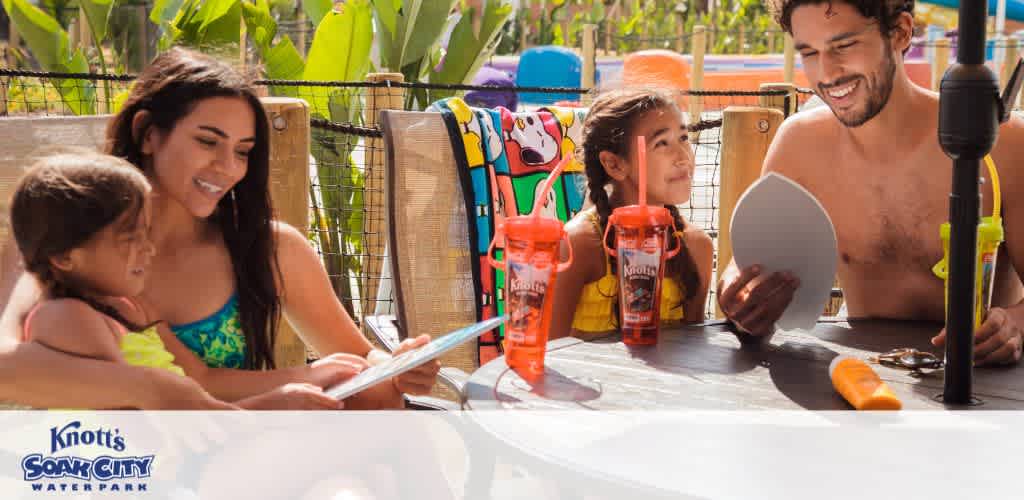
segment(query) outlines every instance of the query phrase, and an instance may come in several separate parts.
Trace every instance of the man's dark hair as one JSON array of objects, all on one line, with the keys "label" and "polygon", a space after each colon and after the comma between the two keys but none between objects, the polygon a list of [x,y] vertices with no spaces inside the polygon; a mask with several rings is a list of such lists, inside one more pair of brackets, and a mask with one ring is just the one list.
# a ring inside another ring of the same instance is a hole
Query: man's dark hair
[{"label": "man's dark hair", "polygon": [[901,13],[905,12],[913,14],[915,0],[765,0],[765,5],[775,20],[785,32],[792,34],[791,20],[793,11],[800,6],[807,5],[832,4],[832,2],[843,2],[855,8],[863,17],[876,20],[878,22],[881,33],[889,35],[896,26]]}]

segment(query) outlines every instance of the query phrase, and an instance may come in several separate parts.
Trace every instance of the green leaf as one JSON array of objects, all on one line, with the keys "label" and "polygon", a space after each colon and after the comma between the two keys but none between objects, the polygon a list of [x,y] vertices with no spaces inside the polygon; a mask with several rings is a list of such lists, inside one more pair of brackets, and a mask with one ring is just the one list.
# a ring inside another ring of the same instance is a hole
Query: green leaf
[{"label": "green leaf", "polygon": [[[246,0],[241,3],[242,13],[248,32],[252,34],[254,44],[263,61],[265,71],[269,79],[290,80],[300,80],[303,76],[305,65],[300,54],[288,36],[283,36],[278,43],[273,44],[273,39],[277,32],[277,23],[270,11],[269,1],[265,0],[256,0],[255,4]],[[274,95],[296,97],[300,95],[299,88],[292,86],[274,86],[271,90]]]},{"label": "green leaf", "polygon": [[277,23],[270,11],[270,6],[268,0],[256,0],[255,2],[245,1],[241,1],[242,17],[246,25],[247,32],[252,39],[258,50],[262,53],[267,51],[271,48],[273,40],[277,32]]},{"label": "green leaf", "polygon": [[390,37],[394,37],[396,30],[397,18],[402,8],[402,0],[373,0],[374,9],[379,26],[384,30],[378,30],[381,36]]},{"label": "green leaf", "polygon": [[[230,15],[232,11],[238,7],[239,0],[204,0],[196,16],[201,23],[198,29],[201,33],[207,30],[213,25],[226,16]],[[235,24],[236,30],[240,25],[241,17],[235,17],[236,22]]]},{"label": "green leaf", "polygon": [[[199,28],[199,46],[239,46],[241,38],[241,6],[239,0],[206,0],[202,8],[197,14],[197,19],[203,21]],[[216,3],[216,7],[208,7]]]},{"label": "green leaf", "polygon": [[297,80],[303,78],[305,68],[305,64],[300,54],[289,38],[285,35],[280,42],[272,47],[265,53],[263,58],[267,73],[269,78],[273,79],[288,80]]},{"label": "green leaf", "polygon": [[166,25],[175,19],[185,0],[155,0],[149,19],[154,23],[160,26]]},{"label": "green leaf", "polygon": [[427,55],[430,48],[438,42],[447,24],[448,15],[459,0],[412,0],[411,2],[415,8],[412,13],[406,12],[409,16],[400,16],[404,23],[398,23],[405,28],[404,35],[404,44],[402,48],[402,55],[399,61],[401,66],[423,59]]},{"label": "green leaf", "polygon": [[307,17],[307,19],[311,21],[314,27],[317,27],[325,16],[333,9],[333,2],[330,0],[302,0],[302,7]]},{"label": "green leaf", "polygon": [[481,66],[486,62],[497,43],[502,27],[512,12],[512,6],[504,1],[491,0],[486,2],[480,29],[480,36],[474,35],[473,26],[474,9],[467,8],[459,22],[455,27],[450,38],[449,47],[442,69],[431,77],[431,83],[459,84],[469,83]]},{"label": "green leaf", "polygon": [[104,41],[107,36],[107,28],[108,22],[113,5],[113,0],[79,0],[80,5],[84,11],[89,25],[98,43]]},{"label": "green leaf", "polygon": [[341,12],[333,11],[325,17],[317,28],[309,54],[304,78],[311,80],[330,81],[334,80],[349,81],[359,81],[364,79],[369,65],[369,56],[373,39],[372,16],[369,0],[351,0],[344,4]]},{"label": "green leaf", "polygon": [[[326,15],[317,28],[307,59],[303,79],[317,81],[363,81],[369,68],[369,55],[373,40],[372,11],[369,0],[351,0],[345,4],[340,12],[335,10]],[[309,89],[311,113],[326,117],[329,113],[329,88],[313,87]]]}]

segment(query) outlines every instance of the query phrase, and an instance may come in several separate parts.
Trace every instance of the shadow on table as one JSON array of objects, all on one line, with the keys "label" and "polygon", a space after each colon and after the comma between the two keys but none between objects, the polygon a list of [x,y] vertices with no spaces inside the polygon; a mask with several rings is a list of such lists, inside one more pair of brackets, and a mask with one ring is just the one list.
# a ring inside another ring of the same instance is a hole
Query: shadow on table
[{"label": "shadow on table", "polygon": [[[561,403],[570,403],[565,409],[569,409],[600,398],[602,393],[602,385],[598,379],[585,376],[569,377],[549,366],[545,366],[545,370],[542,376],[534,378],[522,378],[511,369],[506,369],[496,382],[496,387],[502,387],[504,377],[511,377],[509,382],[515,390],[512,395],[501,390],[496,390],[494,395],[497,402],[503,406],[516,405],[524,401],[513,394],[529,393],[542,399],[553,407],[561,406]],[[526,407],[533,407],[531,403]]]},{"label": "shadow on table", "polygon": [[932,352],[941,355],[941,349],[932,345],[930,341],[933,336],[938,334],[943,327],[942,323],[926,321],[855,319],[849,319],[844,322],[821,322],[814,328],[813,335],[819,339],[852,348],[876,353],[889,351],[896,348],[911,347],[919,350]]},{"label": "shadow on table", "polygon": [[666,337],[655,346],[625,346],[630,356],[657,370],[682,374],[691,374],[696,371],[728,375],[739,374],[752,370],[761,364],[764,356],[763,346],[756,344],[741,344],[723,323],[714,323],[700,328],[690,327],[680,330],[668,329],[660,334]]},{"label": "shadow on table", "polygon": [[[828,371],[829,362],[838,354],[827,348],[811,344],[785,342],[772,347],[765,360],[768,367],[771,380],[779,391],[793,402],[808,410],[847,410],[851,408],[833,388]],[[809,358],[815,361],[804,361]]]}]

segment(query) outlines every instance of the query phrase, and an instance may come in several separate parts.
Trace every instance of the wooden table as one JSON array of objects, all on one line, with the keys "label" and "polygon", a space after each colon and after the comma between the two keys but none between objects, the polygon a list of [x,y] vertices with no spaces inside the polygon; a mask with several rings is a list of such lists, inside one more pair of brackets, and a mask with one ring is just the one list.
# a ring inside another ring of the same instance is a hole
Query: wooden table
[{"label": "wooden table", "polygon": [[[662,330],[657,346],[627,347],[614,334],[585,342],[571,337],[550,342],[545,361],[547,373],[540,379],[529,383],[507,367],[503,357],[490,362],[473,373],[466,387],[466,408],[475,409],[707,410],[749,410],[784,409],[835,410],[851,408],[832,388],[828,372],[829,362],[839,353],[863,358],[898,347],[913,347],[943,355],[941,350],[930,345],[929,339],[940,331],[942,325],[933,323],[873,320],[820,322],[812,332],[780,333],[764,344],[741,344],[722,322]],[[984,402],[970,409],[1024,410],[1024,369],[1015,367],[977,367],[974,372],[974,394]],[[918,379],[905,370],[874,365],[875,369],[902,400],[905,409],[967,409],[959,406],[947,406],[933,398],[943,391],[942,370]]]}]

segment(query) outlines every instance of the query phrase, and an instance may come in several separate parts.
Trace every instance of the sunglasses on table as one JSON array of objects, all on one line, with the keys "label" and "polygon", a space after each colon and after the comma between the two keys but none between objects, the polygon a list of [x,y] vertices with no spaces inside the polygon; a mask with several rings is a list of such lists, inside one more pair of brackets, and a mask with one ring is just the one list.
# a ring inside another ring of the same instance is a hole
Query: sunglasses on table
[{"label": "sunglasses on table", "polygon": [[923,370],[937,370],[943,367],[943,360],[932,353],[911,348],[897,348],[870,358],[871,361],[882,365],[896,368],[909,369],[912,376],[919,377],[930,373]]}]

